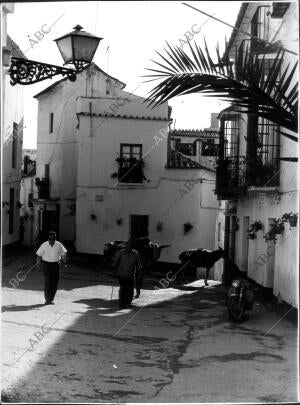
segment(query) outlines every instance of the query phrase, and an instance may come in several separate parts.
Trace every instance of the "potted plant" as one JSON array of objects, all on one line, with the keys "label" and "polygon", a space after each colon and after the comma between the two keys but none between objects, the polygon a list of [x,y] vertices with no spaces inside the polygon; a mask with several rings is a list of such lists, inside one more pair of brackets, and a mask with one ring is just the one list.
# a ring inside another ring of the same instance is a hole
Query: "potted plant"
[{"label": "potted plant", "polygon": [[188,222],[187,222],[183,224],[184,234],[185,235],[190,232],[193,228],[193,227],[192,223]]},{"label": "potted plant", "polygon": [[158,232],[162,231],[163,227],[163,223],[162,222],[158,222],[157,225],[156,229],[157,229]]},{"label": "potted plant", "polygon": [[263,236],[265,240],[265,242],[272,241],[274,241],[275,244],[277,240],[277,235],[279,235],[283,233],[284,229],[284,221],[281,219],[276,219],[272,225],[270,231],[269,231]]},{"label": "potted plant", "polygon": [[298,212],[297,214],[295,214],[291,212],[289,213],[287,213],[283,214],[282,219],[283,222],[289,222],[291,228],[292,227],[296,227],[297,225]]},{"label": "potted plant", "polygon": [[276,234],[282,234],[284,230],[284,222],[280,219],[276,219],[272,225],[273,231]]},{"label": "potted plant", "polygon": [[256,233],[260,230],[262,230],[262,222],[260,221],[253,221],[255,222],[251,224],[250,227],[247,232],[248,234],[248,239],[256,239]]}]

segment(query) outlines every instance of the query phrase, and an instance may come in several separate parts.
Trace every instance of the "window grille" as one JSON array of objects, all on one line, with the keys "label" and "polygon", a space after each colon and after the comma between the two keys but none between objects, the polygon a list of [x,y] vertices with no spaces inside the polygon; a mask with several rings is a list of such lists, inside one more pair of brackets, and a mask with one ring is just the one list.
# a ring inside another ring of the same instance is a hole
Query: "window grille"
[{"label": "window grille", "polygon": [[251,21],[251,35],[253,36],[251,39],[251,51],[253,52],[265,42],[262,41],[268,41],[269,35],[269,13],[270,6],[259,6],[256,11]]},{"label": "window grille", "polygon": [[49,116],[49,133],[53,133],[54,119],[54,113],[50,113]]},{"label": "window grille", "polygon": [[235,116],[229,116],[225,117],[224,126],[224,157],[227,158],[234,158],[238,156],[239,152],[239,122],[238,115],[233,115]]},{"label": "window grille", "polygon": [[16,168],[17,166],[17,153],[18,133],[18,125],[15,121],[13,124],[13,129],[12,146],[12,168]]},{"label": "window grille", "polygon": [[196,155],[196,144],[194,143],[180,143],[180,142],[176,144],[176,150],[177,150],[185,155],[189,156],[193,156]]},{"label": "window grille", "polygon": [[265,184],[265,186],[274,186],[279,185],[279,126],[271,122],[264,118],[258,117],[258,124],[257,157],[257,170],[260,170],[261,166],[263,168],[262,175],[262,180]]},{"label": "window grille", "polygon": [[201,151],[201,155],[204,156],[217,156],[218,152],[218,144],[216,144],[214,139],[207,139],[202,142]]}]

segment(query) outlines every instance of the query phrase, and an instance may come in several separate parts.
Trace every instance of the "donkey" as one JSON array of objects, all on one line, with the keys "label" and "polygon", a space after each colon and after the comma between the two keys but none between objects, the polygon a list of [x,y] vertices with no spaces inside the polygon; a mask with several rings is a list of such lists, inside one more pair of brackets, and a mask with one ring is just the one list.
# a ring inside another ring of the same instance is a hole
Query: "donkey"
[{"label": "donkey", "polygon": [[208,281],[207,283],[210,268],[221,258],[224,258],[226,255],[225,251],[220,247],[217,248],[219,249],[212,251],[200,248],[201,249],[191,249],[180,253],[179,258],[183,266],[182,271],[184,267],[190,268],[191,265],[195,267],[202,267],[206,268],[205,278],[204,283],[205,281],[205,286],[208,286]]}]

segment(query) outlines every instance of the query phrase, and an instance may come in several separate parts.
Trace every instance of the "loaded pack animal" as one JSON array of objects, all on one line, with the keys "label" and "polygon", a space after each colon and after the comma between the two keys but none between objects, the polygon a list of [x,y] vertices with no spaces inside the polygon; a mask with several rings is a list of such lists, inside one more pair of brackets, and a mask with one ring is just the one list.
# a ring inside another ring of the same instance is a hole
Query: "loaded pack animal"
[{"label": "loaded pack animal", "polygon": [[[140,256],[144,270],[147,272],[149,272],[154,263],[159,259],[162,249],[171,246],[169,245],[159,245],[155,243],[151,242],[149,238],[145,237],[136,238],[133,242],[133,249],[137,250]],[[126,245],[126,241],[117,240],[117,241],[105,244],[104,253],[105,264],[111,265],[116,254],[119,250],[123,249]]]},{"label": "loaded pack animal", "polygon": [[179,256],[179,260],[181,261],[181,269],[177,273],[183,276],[184,272],[189,271],[193,268],[201,267],[206,268],[205,278],[204,281],[206,286],[208,286],[208,281],[207,283],[210,268],[221,258],[226,257],[226,252],[220,247],[216,250],[212,251],[200,248],[201,249],[192,249],[185,251],[181,252]]}]

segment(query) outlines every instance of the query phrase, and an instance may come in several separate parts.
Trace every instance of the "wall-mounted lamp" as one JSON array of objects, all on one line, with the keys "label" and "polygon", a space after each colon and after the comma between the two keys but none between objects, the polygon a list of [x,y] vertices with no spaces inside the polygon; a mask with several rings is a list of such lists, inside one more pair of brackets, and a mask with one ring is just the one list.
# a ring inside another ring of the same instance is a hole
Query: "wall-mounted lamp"
[{"label": "wall-mounted lamp", "polygon": [[26,59],[13,57],[11,61],[9,72],[11,80],[11,85],[19,84],[24,85],[28,85],[45,80],[57,75],[67,76],[70,81],[76,81],[76,74],[82,71],[91,63],[99,43],[103,38],[97,37],[82,30],[81,25],[76,25],[73,31],[55,40],[64,61],[64,65],[70,65],[75,68],[66,68]]}]

